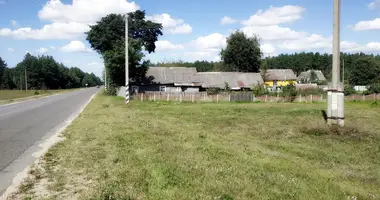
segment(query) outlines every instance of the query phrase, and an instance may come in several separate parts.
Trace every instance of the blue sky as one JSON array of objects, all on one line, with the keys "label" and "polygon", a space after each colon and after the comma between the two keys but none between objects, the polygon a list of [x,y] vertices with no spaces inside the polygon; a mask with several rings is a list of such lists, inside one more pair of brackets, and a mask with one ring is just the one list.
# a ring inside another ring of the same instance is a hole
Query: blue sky
[{"label": "blue sky", "polygon": [[[162,23],[164,27],[164,34],[157,43],[156,53],[147,55],[147,59],[156,62],[207,60],[219,60],[218,52],[225,46],[226,37],[233,31],[241,30],[249,36],[256,34],[260,36],[262,50],[266,56],[272,56],[282,53],[290,53],[303,51],[324,52],[331,52],[333,0],[320,0],[316,1],[304,0],[237,0],[233,1],[217,0],[190,1],[186,0],[162,0],[158,1],[146,0],[127,1],[121,0],[0,0],[0,56],[12,67],[22,60],[27,51],[35,55],[45,54],[54,56],[56,60],[68,66],[77,66],[88,72],[93,72],[100,76],[103,66],[100,56],[90,49],[83,32],[88,30],[88,24],[92,24],[109,13],[123,13],[141,9],[146,11],[148,19]],[[380,29],[380,0],[342,0],[341,11],[341,50],[347,52],[359,52],[376,53],[380,52],[380,42],[377,36]]]}]

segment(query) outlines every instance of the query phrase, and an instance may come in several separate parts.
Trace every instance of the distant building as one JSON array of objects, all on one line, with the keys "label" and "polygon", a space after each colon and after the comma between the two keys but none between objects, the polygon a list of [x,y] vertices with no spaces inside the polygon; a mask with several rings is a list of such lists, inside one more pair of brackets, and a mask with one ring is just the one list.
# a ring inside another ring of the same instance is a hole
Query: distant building
[{"label": "distant building", "polygon": [[141,85],[134,85],[131,87],[132,93],[151,92],[199,92],[199,88],[201,87],[201,82],[198,76],[196,76],[197,72],[196,68],[176,67],[149,67],[149,68],[146,74],[147,79],[150,80],[149,84]]},{"label": "distant building", "polygon": [[[302,72],[297,78],[297,82],[300,83],[309,83],[315,81],[326,81],[326,79],[321,70],[309,70],[305,72]],[[316,80],[311,80],[312,76],[312,72],[314,72],[316,77],[315,76]]]},{"label": "distant building", "polygon": [[132,85],[131,90],[132,93],[155,92],[167,92],[171,93],[182,92],[197,92],[211,88],[216,88],[225,89],[226,85],[233,90],[240,90],[251,89],[255,85],[264,83],[260,73],[251,73],[229,72],[197,72],[196,68],[176,67],[150,67],[146,73],[146,77],[149,81],[149,84],[137,85]]},{"label": "distant building", "polygon": [[200,78],[202,81],[202,87],[203,89],[212,88],[217,88],[224,89],[227,83],[230,89],[232,90],[242,90],[246,89],[250,90],[254,85],[263,84],[263,80],[260,74],[261,73],[251,73],[231,72],[201,72],[197,74]]},{"label": "distant building", "polygon": [[294,85],[296,84],[296,80],[297,78],[293,70],[289,69],[268,69],[264,75],[263,74],[265,81],[265,85],[269,87],[275,88],[282,87],[293,84]]}]

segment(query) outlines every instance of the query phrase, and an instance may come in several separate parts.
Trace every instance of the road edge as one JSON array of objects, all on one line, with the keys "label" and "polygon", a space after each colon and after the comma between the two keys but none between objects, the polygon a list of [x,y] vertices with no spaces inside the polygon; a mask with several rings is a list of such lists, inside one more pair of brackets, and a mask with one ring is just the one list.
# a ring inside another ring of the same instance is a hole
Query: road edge
[{"label": "road edge", "polygon": [[38,163],[39,159],[48,152],[49,149],[59,142],[60,142],[66,139],[60,135],[83,111],[87,106],[99,92],[99,91],[92,95],[87,102],[85,102],[82,106],[77,112],[73,113],[70,117],[53,128],[42,137],[40,141],[38,141],[30,147],[18,158],[14,161],[9,166],[4,169],[4,171],[7,171],[7,168],[16,163],[16,164],[22,159],[28,155],[28,151],[30,155],[30,149],[38,148],[38,150],[32,152],[32,156],[34,157],[34,161],[20,172],[13,178],[11,183],[0,197],[0,200],[5,200],[12,194],[16,192],[23,181],[28,177],[28,173],[30,170],[32,165]]}]

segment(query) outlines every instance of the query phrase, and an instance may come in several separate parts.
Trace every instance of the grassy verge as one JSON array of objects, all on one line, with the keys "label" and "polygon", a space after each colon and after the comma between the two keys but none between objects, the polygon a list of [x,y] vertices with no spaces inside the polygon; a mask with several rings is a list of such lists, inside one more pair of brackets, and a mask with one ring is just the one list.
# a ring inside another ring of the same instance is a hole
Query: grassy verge
[{"label": "grassy verge", "polygon": [[63,134],[67,139],[51,149],[34,169],[14,199],[30,198],[37,199],[153,199],[221,199],[376,199],[380,199],[380,122],[380,105],[346,103],[346,128],[330,128],[325,126],[320,110],[325,108],[325,104],[292,104],[288,103],[264,104],[195,104],[132,102],[128,106],[119,98],[98,95]]},{"label": "grassy verge", "polygon": [[0,105],[3,104],[12,103],[26,100],[38,98],[55,94],[67,92],[75,90],[76,89],[69,89],[65,90],[27,90],[29,91],[21,90],[0,90]]}]

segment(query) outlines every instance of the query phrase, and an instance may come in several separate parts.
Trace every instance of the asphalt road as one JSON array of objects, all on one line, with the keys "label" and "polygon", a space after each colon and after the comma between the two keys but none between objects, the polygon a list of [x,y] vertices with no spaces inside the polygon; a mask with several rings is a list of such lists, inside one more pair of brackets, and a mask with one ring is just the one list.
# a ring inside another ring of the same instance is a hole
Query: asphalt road
[{"label": "asphalt road", "polygon": [[[19,157],[26,154],[24,153],[44,137],[46,137],[47,133],[69,118],[73,113],[77,112],[87,103],[91,96],[99,90],[98,88],[87,88],[89,89],[78,90],[53,96],[43,98],[19,103],[11,105],[0,106],[0,195],[4,192],[7,186],[11,184],[12,180],[11,177],[18,173],[17,171],[26,167],[31,164],[31,158],[26,158],[24,162]],[[8,167],[12,165],[16,165],[13,167]],[[13,163],[17,160],[17,164]]]}]

